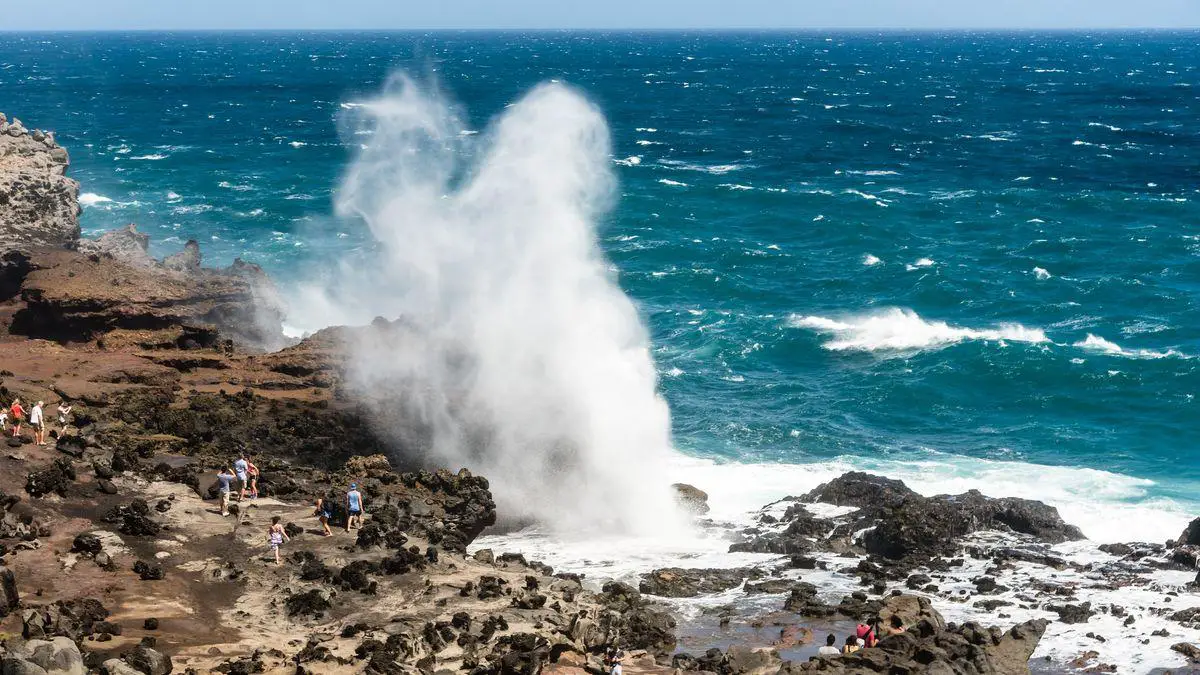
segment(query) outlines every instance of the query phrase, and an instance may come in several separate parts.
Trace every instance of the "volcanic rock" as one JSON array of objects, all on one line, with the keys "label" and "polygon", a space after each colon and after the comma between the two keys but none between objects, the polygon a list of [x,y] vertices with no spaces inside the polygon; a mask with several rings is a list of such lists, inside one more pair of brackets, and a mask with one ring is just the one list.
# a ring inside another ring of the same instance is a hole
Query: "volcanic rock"
[{"label": "volcanic rock", "polygon": [[649,573],[640,583],[639,590],[646,594],[672,598],[691,597],[718,593],[741,586],[744,580],[761,578],[762,572],[752,568],[720,569],[698,569],[664,568]]}]

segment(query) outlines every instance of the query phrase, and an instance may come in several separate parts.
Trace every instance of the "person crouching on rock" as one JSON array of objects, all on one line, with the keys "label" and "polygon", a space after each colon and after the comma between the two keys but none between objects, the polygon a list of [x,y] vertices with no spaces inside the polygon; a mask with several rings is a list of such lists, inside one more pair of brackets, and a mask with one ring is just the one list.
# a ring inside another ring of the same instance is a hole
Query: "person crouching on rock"
[{"label": "person crouching on rock", "polygon": [[19,398],[15,398],[11,406],[10,411],[12,416],[13,426],[12,435],[14,438],[20,436],[21,428],[24,416],[24,411]]},{"label": "person crouching on rock", "polygon": [[220,516],[228,516],[228,510],[232,488],[232,484],[235,479],[233,472],[227,467],[217,474],[218,488],[220,503]]},{"label": "person crouching on rock", "polygon": [[324,499],[318,498],[314,504],[315,508],[314,515],[318,518],[326,537],[333,536],[329,526],[329,521],[332,515],[324,503]]},{"label": "person crouching on rock", "polygon": [[832,634],[827,635],[826,645],[818,648],[818,655],[823,656],[837,656],[841,653],[836,644],[836,636]]},{"label": "person crouching on rock", "polygon": [[279,549],[283,542],[291,540],[287,534],[284,527],[281,523],[281,517],[277,515],[272,517],[272,523],[268,532],[268,539],[270,547],[274,554],[275,562],[277,566],[281,564]]},{"label": "person crouching on rock", "polygon": [[851,654],[860,650],[861,648],[858,643],[859,639],[854,635],[849,635],[846,639],[842,652],[844,654]]},{"label": "person crouching on rock", "polygon": [[865,647],[874,647],[877,642],[877,636],[876,629],[872,626],[862,623],[861,623],[856,626],[856,637],[862,640]]},{"label": "person crouching on rock", "polygon": [[896,635],[906,632],[906,629],[901,618],[898,616],[894,615],[889,618],[889,623],[886,629],[887,636]]},{"label": "person crouching on rock", "polygon": [[362,527],[362,515],[364,510],[364,506],[362,494],[358,491],[356,483],[351,483],[347,496],[346,504],[348,513],[346,528],[347,533],[353,527]]},{"label": "person crouching on rock", "polygon": [[31,411],[29,417],[30,425],[34,432],[34,443],[40,446],[46,445],[45,440],[44,407],[43,401],[38,401]]}]

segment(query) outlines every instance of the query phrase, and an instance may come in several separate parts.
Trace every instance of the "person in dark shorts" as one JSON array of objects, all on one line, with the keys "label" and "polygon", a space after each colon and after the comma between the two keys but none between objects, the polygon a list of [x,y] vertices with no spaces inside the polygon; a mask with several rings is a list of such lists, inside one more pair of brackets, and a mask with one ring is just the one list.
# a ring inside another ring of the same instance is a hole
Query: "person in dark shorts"
[{"label": "person in dark shorts", "polygon": [[364,509],[363,495],[358,491],[356,483],[352,483],[348,492],[346,502],[348,514],[346,528],[347,533],[353,527],[362,527],[362,516]]}]

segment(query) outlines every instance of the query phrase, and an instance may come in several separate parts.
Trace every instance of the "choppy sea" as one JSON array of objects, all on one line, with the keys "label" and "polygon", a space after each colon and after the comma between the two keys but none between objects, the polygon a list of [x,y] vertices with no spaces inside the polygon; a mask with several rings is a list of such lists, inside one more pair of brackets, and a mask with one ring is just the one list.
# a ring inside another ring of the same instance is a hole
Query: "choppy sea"
[{"label": "choppy sea", "polygon": [[[928,494],[968,490],[1049,501],[1094,541],[1166,540],[1200,510],[1200,90],[1200,34],[1193,32],[1009,33],[466,33],[5,34],[0,41],[0,109],[32,126],[54,129],[72,154],[72,175],[81,181],[85,233],[136,222],[162,254],[197,238],[211,264],[242,257],[262,264],[282,286],[372,246],[367,228],[333,214],[332,195],[352,156],[371,139],[346,127],[345,114],[399,68],[439,84],[477,131],[539,81],[567,81],[600,107],[611,131],[619,196],[598,230],[603,251],[649,326],[660,389],[671,406],[677,477],[710,491],[716,519],[736,522],[773,499],[803,492],[847,469],[862,469],[897,477]],[[720,543],[543,548],[556,563],[626,575],[675,555],[699,563],[730,560]]]}]

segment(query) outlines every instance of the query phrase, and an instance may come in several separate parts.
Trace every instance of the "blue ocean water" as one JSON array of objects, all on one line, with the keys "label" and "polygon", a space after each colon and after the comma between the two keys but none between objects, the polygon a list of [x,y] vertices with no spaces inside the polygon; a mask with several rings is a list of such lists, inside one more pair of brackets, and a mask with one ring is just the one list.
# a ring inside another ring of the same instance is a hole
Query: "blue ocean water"
[{"label": "blue ocean water", "polygon": [[662,390],[671,404],[676,444],[689,454],[744,463],[849,461],[869,466],[949,467],[948,473],[988,470],[1014,483],[1054,480],[1090,479],[1083,490],[1103,493],[1112,473],[1110,501],[1136,504],[1169,500],[1179,511],[1200,510],[1197,401],[1200,367],[1200,34],[1196,33],[810,33],[557,33],[9,34],[0,36],[0,109],[34,126],[54,129],[73,155],[72,175],[83,183],[85,231],[96,232],[135,221],[164,253],[195,237],[214,264],[240,256],[265,266],[283,284],[368,245],[365,228],[332,217],[331,195],[359,140],[338,124],[348,104],[371,94],[397,68],[435,80],[460,103],[478,129],[537,82],[557,78],[579,87],[602,108],[611,126],[621,198],[601,230],[603,246],[651,327]]}]

